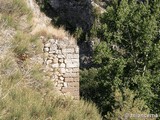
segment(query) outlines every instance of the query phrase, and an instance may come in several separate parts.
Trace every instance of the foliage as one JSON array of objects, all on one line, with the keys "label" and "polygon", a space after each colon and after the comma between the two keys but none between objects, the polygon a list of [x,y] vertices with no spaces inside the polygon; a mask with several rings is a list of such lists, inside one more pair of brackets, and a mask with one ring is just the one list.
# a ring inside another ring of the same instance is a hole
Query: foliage
[{"label": "foliage", "polygon": [[45,10],[48,5],[49,1],[50,0],[36,0],[36,1],[39,5],[42,10]]},{"label": "foliage", "polygon": [[[115,91],[120,90],[123,98],[127,96],[124,94],[128,90],[134,92],[129,94],[134,96],[132,99],[138,99],[144,101],[144,106],[148,106],[151,113],[158,114],[160,113],[159,109],[160,109],[159,105],[156,104],[159,100],[159,90],[160,62],[160,37],[159,39],[160,33],[159,34],[160,24],[160,1],[158,0],[153,1],[147,0],[144,2],[138,2],[134,0],[120,0],[122,1],[113,0],[107,7],[106,12],[101,16],[97,25],[94,25],[92,31],[96,37],[101,39],[101,43],[95,46],[94,55],[94,62],[99,66],[98,73],[94,74],[94,78],[90,77],[91,72],[92,71],[88,70],[88,76],[82,74],[82,83],[86,85],[86,88],[92,88],[92,89],[82,89],[82,96],[86,97],[87,93],[92,93],[92,90],[96,90],[94,95],[86,98],[92,100],[101,108],[103,115],[111,112],[116,115],[116,111],[114,109],[116,106],[116,101],[121,101],[121,99],[117,100],[115,98]],[[121,109],[128,110],[124,105]],[[115,108],[120,110],[120,107]],[[123,113],[123,110],[118,112]],[[92,81],[93,79],[93,83],[87,81]],[[85,90],[87,90],[86,94]]]},{"label": "foliage", "polygon": [[134,117],[130,115],[134,114],[149,114],[149,109],[146,105],[145,101],[140,99],[141,98],[135,98],[136,94],[132,91],[128,89],[125,89],[123,94],[121,91],[122,90],[117,90],[119,89],[115,90],[114,96],[115,102],[115,107],[113,108],[113,112],[108,112],[108,114],[104,117],[108,120],[125,120],[123,119],[137,120],[137,118],[136,116]]}]

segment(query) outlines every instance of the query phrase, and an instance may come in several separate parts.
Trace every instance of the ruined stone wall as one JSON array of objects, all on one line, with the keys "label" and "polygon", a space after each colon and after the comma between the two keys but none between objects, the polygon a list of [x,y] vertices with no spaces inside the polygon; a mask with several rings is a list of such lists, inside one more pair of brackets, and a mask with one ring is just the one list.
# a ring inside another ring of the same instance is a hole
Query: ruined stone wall
[{"label": "ruined stone wall", "polygon": [[79,99],[79,49],[76,43],[71,43],[69,39],[62,40],[54,39],[50,39],[44,42],[44,63],[46,67],[46,71],[48,72],[48,75],[53,82],[57,91],[64,95],[69,94],[75,98],[75,99]]}]

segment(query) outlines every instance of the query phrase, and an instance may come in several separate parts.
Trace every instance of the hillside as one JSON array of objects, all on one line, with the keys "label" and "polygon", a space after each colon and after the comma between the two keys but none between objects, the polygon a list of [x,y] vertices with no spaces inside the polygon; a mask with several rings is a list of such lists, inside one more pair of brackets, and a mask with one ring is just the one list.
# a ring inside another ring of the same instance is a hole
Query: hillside
[{"label": "hillside", "polygon": [[160,120],[160,38],[160,0],[7,0],[0,0],[0,119],[5,120],[96,120],[135,120],[139,119]]},{"label": "hillside", "polygon": [[[56,93],[52,83],[46,76],[46,73],[44,72],[43,59],[43,43],[42,38],[46,37],[49,38],[63,38],[71,35],[62,28],[57,28],[53,27],[50,23],[50,19],[40,12],[39,7],[34,1],[30,0],[27,1],[23,0],[11,0],[3,1],[5,0],[0,0],[0,119],[3,120],[53,120],[100,120],[101,117],[95,105],[82,100],[78,101],[74,101],[72,98],[68,97],[61,96]],[[75,42],[75,40],[71,38],[71,42]]]}]

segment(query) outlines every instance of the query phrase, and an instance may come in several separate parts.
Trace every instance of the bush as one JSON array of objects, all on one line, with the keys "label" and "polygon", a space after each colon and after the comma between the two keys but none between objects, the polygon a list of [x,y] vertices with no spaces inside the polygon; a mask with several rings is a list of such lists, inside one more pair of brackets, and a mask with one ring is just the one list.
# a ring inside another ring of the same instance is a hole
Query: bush
[{"label": "bush", "polygon": [[[94,82],[87,87],[92,89],[81,89],[84,97],[93,100],[101,109],[103,114],[112,113],[116,112],[115,107],[123,113],[120,106],[116,107],[116,101],[121,101],[121,98],[118,100],[115,99],[115,92],[120,90],[123,98],[125,99],[127,90],[132,91],[135,95],[133,99],[139,99],[143,101],[148,107],[151,113],[158,114],[160,108],[158,104],[156,104],[159,100],[159,80],[160,72],[160,61],[159,57],[160,53],[160,48],[157,46],[160,46],[159,37],[160,21],[160,4],[159,0],[152,1],[148,0],[144,1],[144,2],[132,0],[120,0],[122,1],[113,0],[107,7],[106,12],[100,17],[100,21],[97,26],[95,24],[92,32],[91,33],[95,34],[92,36],[96,36],[102,41],[95,47],[94,54],[94,62],[99,66],[98,73],[93,75],[94,77]],[[88,75],[82,75],[82,87],[86,85],[92,81],[92,77],[90,78],[92,72],[89,71]],[[86,96],[90,93],[92,93],[92,90],[96,91],[94,95]],[[127,107],[123,109],[128,110]],[[124,99],[123,102],[127,102]]]}]

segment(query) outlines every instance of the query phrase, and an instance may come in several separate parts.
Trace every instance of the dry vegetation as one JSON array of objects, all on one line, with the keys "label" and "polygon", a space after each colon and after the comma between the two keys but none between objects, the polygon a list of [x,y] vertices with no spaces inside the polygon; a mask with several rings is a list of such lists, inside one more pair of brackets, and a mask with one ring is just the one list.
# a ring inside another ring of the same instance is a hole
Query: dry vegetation
[{"label": "dry vegetation", "polygon": [[33,15],[30,9],[28,9],[24,0],[0,0],[0,119],[3,120],[100,120],[101,118],[94,104],[82,101],[74,101],[69,98],[63,98],[59,96],[54,93],[54,89],[51,82],[44,77],[43,68],[41,62],[35,62],[35,59],[42,54],[42,43],[39,39],[40,35],[48,36],[52,35],[52,36],[56,35],[59,39],[65,37],[67,33],[62,29],[57,30],[52,27],[47,27],[44,30],[40,29],[33,34],[33,28],[32,30],[33,21],[32,19]]}]

